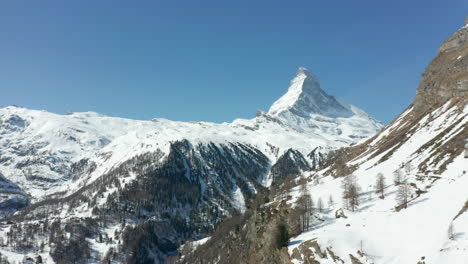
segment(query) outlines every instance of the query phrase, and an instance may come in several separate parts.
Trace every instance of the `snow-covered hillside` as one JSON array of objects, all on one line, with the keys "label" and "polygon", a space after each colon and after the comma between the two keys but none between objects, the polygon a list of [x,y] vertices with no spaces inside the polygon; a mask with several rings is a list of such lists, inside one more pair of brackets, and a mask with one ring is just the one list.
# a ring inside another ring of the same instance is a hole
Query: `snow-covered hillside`
[{"label": "snow-covered hillside", "polygon": [[[383,161],[379,159],[391,150],[371,158],[372,153],[360,157],[349,163],[359,167],[353,172],[361,189],[360,202],[356,212],[345,210],[346,218],[336,218],[336,211],[347,206],[343,202],[342,178],[326,177],[327,169],[306,177],[313,179],[308,185],[308,191],[316,202],[320,197],[325,203],[331,196],[334,203],[325,208],[322,213],[316,213],[316,219],[311,230],[293,238],[289,250],[291,254],[305,242],[315,239],[323,249],[329,248],[347,263],[351,263],[350,253],[364,263],[417,263],[423,258],[428,263],[465,263],[468,258],[468,213],[463,213],[457,217],[468,201],[468,161],[463,152],[457,154],[440,174],[433,173],[445,162],[432,163],[430,170],[420,171],[426,166],[421,166],[433,153],[434,149],[417,152],[425,144],[431,141],[435,145],[442,144],[461,133],[466,138],[466,125],[468,121],[468,106],[453,105],[450,109],[449,102],[432,112],[433,119],[429,123],[425,117],[420,121],[420,125],[408,141],[397,148],[389,158]],[[400,171],[410,187],[410,195],[408,209],[398,208],[402,204],[398,201],[399,187],[394,181],[395,171]],[[385,178],[384,200],[375,193],[377,173],[382,173]],[[379,136],[372,140],[371,145],[376,144],[386,135],[391,134],[395,126],[390,124]],[[408,109],[393,124],[400,124],[404,118],[412,109]],[[433,141],[439,135],[437,131],[447,131],[439,141]],[[299,186],[292,191],[294,198],[300,196]],[[448,231],[452,224],[454,235],[450,238]],[[320,260],[320,263],[336,263],[331,260]],[[305,263],[297,257],[293,263]],[[453,128],[447,132],[448,126]]]},{"label": "snow-covered hillside", "polygon": [[[405,111],[373,137],[360,144],[333,152],[323,170],[305,175],[309,182],[291,190],[292,199],[287,202],[294,205],[298,197],[308,194],[316,200],[331,201],[322,212],[314,211],[312,228],[291,239],[288,250],[294,263],[336,263],[437,264],[445,263],[458,264],[468,263],[468,152],[467,146],[468,132],[468,94],[466,84],[468,80],[468,25],[465,25],[444,42],[436,58],[432,60],[425,72],[413,103]],[[353,178],[358,193],[350,194],[349,183]]]},{"label": "snow-covered hillside", "polygon": [[[455,216],[459,213],[467,200],[466,191],[468,184],[468,177],[462,173],[463,161],[460,157],[449,171],[453,176],[442,177],[429,193],[411,202],[408,208],[399,212],[395,211],[397,189],[388,178],[387,194],[384,200],[380,200],[370,189],[363,195],[360,207],[356,213],[349,212],[345,213],[348,218],[335,219],[335,210],[341,207],[341,201],[326,209],[318,216],[325,221],[317,223],[311,230],[292,239],[291,252],[303,242],[315,238],[322,247],[330,248],[347,263],[351,263],[347,255],[351,254],[361,259],[363,263],[416,263],[424,257],[427,263],[464,263],[468,258],[468,239],[466,235],[468,230],[468,214],[463,214],[454,220]],[[341,196],[340,184],[339,180],[324,179],[322,185],[310,187],[313,198],[333,196],[339,200]],[[359,177],[359,183],[366,188],[374,184],[373,177]],[[453,239],[449,238],[448,230],[452,223],[454,230]],[[363,252],[364,256],[359,256],[358,251]],[[304,263],[296,259],[295,263]]]},{"label": "snow-covered hillside", "polygon": [[[252,198],[259,192],[263,192],[275,181],[287,174],[298,174],[320,166],[329,151],[351,144],[370,136],[381,128],[381,124],[354,107],[339,103],[333,98],[313,108],[298,102],[326,95],[318,87],[313,93],[307,83],[312,81],[318,85],[316,78],[304,69],[300,69],[289,90],[299,92],[295,98],[288,100],[298,112],[258,113],[254,119],[236,119],[232,123],[180,122],[165,119],[133,120],[106,116],[91,112],[62,115],[12,106],[0,109],[0,156],[1,190],[0,209],[5,216],[16,211],[0,230],[0,235],[9,237],[8,244],[1,246],[0,252],[16,259],[24,257],[37,257],[36,247],[30,243],[44,244],[43,259],[63,263],[82,261],[95,262],[112,259],[117,262],[150,261],[161,263],[170,255],[176,254],[177,247],[186,240],[199,239],[212,233],[217,225],[227,216],[246,211]],[[331,112],[339,112],[346,108],[346,115],[330,115]],[[22,230],[29,230],[27,236]]]}]

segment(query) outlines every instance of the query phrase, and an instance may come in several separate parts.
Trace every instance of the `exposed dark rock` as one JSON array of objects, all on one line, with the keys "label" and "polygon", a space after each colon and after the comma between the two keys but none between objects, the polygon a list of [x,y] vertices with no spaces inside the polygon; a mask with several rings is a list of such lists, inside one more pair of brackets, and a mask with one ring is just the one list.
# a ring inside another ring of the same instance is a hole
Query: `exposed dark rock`
[{"label": "exposed dark rock", "polygon": [[270,178],[271,176],[274,184],[285,179],[293,175],[299,175],[301,172],[312,169],[302,154],[298,150],[289,149],[282,155],[280,157],[277,161],[271,168],[270,173]]}]

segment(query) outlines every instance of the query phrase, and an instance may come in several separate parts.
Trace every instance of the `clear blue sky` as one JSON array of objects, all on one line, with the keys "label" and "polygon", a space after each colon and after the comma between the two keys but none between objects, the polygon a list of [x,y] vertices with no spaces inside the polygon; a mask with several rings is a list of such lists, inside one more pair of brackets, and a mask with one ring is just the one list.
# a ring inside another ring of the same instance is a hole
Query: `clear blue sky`
[{"label": "clear blue sky", "polygon": [[109,115],[140,119],[163,117],[176,120],[230,121],[237,117],[251,118],[258,109],[267,110],[271,104],[285,92],[298,67],[303,65],[319,76],[323,90],[345,101],[358,106],[385,123],[390,121],[412,101],[422,73],[428,62],[434,57],[441,42],[461,26],[468,11],[468,0],[366,1],[164,1],[122,1],[112,0],[86,1],[30,1],[16,0],[0,2],[0,107],[14,104],[30,108],[62,113],[69,111],[93,111]]}]

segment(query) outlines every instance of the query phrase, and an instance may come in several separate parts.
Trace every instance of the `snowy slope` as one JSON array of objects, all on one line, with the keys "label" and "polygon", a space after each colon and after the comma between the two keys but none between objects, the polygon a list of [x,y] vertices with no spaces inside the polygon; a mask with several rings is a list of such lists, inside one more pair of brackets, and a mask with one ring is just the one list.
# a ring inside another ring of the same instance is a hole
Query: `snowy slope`
[{"label": "snowy slope", "polygon": [[[309,191],[314,199],[322,198],[325,202],[331,195],[335,202],[332,206],[328,206],[318,217],[326,221],[316,221],[312,230],[291,239],[290,253],[304,242],[316,238],[322,248],[330,248],[347,263],[351,263],[349,254],[359,258],[358,250],[362,250],[365,256],[361,258],[364,263],[416,263],[424,256],[427,263],[444,263],[463,264],[468,258],[468,214],[464,213],[455,220],[453,220],[468,200],[466,189],[468,185],[468,164],[465,158],[459,155],[446,171],[434,184],[432,177],[426,177],[420,180],[413,174],[408,175],[409,182],[428,192],[411,201],[408,208],[395,212],[397,187],[393,183],[390,174],[386,175],[387,185],[385,191],[385,199],[381,199],[374,193],[375,173],[363,170],[356,173],[363,191],[361,195],[361,203],[357,212],[345,211],[346,218],[335,219],[335,211],[344,207],[341,200],[342,191],[340,187],[341,179],[328,176],[320,179],[321,184],[309,184]],[[450,240],[447,233],[449,226],[452,222],[454,227],[454,239]],[[295,197],[299,196],[299,190],[293,190]],[[304,263],[296,259],[294,263]],[[334,263],[325,261],[320,263]]]},{"label": "snowy slope", "polygon": [[[312,229],[293,238],[288,248],[294,263],[311,263],[306,259],[311,256],[318,263],[324,264],[333,263],[367,264],[374,263],[397,264],[468,264],[468,98],[468,28],[466,24],[446,40],[425,71],[413,102],[405,111],[373,137],[356,145],[333,152],[326,164],[327,168],[313,174],[305,174],[312,180],[307,183],[307,191],[312,197],[326,201],[331,197],[334,201],[321,212],[316,212]],[[342,177],[354,174],[361,189],[357,211],[350,211],[343,200]],[[385,177],[384,198],[375,193],[379,172]],[[408,186],[409,201],[406,209],[401,200],[402,186]],[[293,197],[289,202],[294,204],[304,186],[297,186],[290,191]],[[400,172],[408,185],[398,185],[394,180],[394,174]],[[326,254],[319,253],[314,243],[319,243],[321,250],[327,250]],[[342,211],[346,217],[338,217]]]},{"label": "snowy slope", "polygon": [[[335,218],[336,210],[345,208],[342,199],[341,178],[334,178],[334,172],[328,168],[317,173],[304,175],[313,179],[308,185],[308,190],[316,203],[319,198],[326,202],[331,196],[335,204],[326,207],[323,213],[316,213],[316,217],[323,220],[315,220],[313,229],[291,239],[289,251],[292,256],[304,243],[311,240],[316,241],[323,249],[329,248],[346,263],[352,263],[350,254],[364,263],[385,263],[390,264],[417,263],[424,257],[425,263],[442,263],[465,264],[468,259],[468,211],[454,219],[468,201],[468,159],[461,150],[454,153],[453,143],[460,137],[463,143],[467,137],[468,107],[466,99],[459,102],[449,101],[431,112],[415,120],[407,119],[413,111],[411,107],[402,114],[377,135],[368,141],[368,149],[347,164],[358,167],[353,173],[357,178],[362,191],[360,195],[360,204],[356,212],[344,211],[347,218]],[[397,199],[398,187],[393,183],[394,173],[400,169],[411,187],[411,198],[407,209],[397,210]],[[383,173],[386,179],[385,199],[380,199],[375,192],[377,173]],[[394,145],[386,146],[393,136],[400,134],[401,130],[405,131],[406,140],[401,139]],[[291,191],[292,197],[291,204],[300,195],[299,186]],[[455,236],[450,240],[447,232],[452,223]],[[322,259],[320,264],[335,263],[331,260]],[[305,263],[296,257],[293,263]],[[384,151],[379,151],[383,146],[388,148]]]},{"label": "snowy slope", "polygon": [[[312,230],[293,238],[289,250],[295,263],[305,263],[297,255],[309,241],[316,241],[324,249],[330,249],[346,263],[353,263],[350,254],[363,263],[386,263],[391,264],[414,263],[444,263],[465,264],[468,259],[468,213],[466,212],[455,218],[468,202],[468,159],[466,145],[468,134],[468,99],[464,97],[454,97],[441,105],[435,106],[425,113],[416,113],[412,105],[375,136],[358,145],[349,147],[332,154],[328,167],[316,173],[304,175],[312,180],[307,185],[310,194],[316,201],[320,198],[326,202],[331,196],[335,204],[326,207],[323,213],[316,213],[316,219]],[[345,208],[342,198],[341,177],[343,171],[356,175],[361,190],[360,203],[356,212],[344,210],[346,218],[336,218],[336,211]],[[398,189],[393,180],[395,171],[401,171],[410,187],[410,201],[407,209],[401,209],[397,200]],[[382,173],[386,178],[385,199],[380,199],[375,192],[377,173]],[[299,195],[299,186],[291,191],[292,197],[291,205]],[[454,230],[453,239],[449,239],[447,232],[452,223]],[[342,156],[346,160],[345,165],[335,161],[337,156]],[[335,263],[331,260],[320,259],[320,264]]]}]

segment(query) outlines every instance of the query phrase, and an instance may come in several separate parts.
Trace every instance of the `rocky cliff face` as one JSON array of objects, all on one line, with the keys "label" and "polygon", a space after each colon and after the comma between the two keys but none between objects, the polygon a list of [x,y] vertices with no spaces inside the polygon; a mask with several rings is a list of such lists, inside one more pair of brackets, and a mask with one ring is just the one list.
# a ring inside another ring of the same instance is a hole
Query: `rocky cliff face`
[{"label": "rocky cliff face", "polygon": [[458,97],[468,98],[468,23],[467,19],[464,26],[444,42],[439,49],[438,54],[430,63],[423,74],[421,82],[418,88],[416,96],[413,102],[416,112],[423,112],[436,105],[439,105],[451,98]]}]

